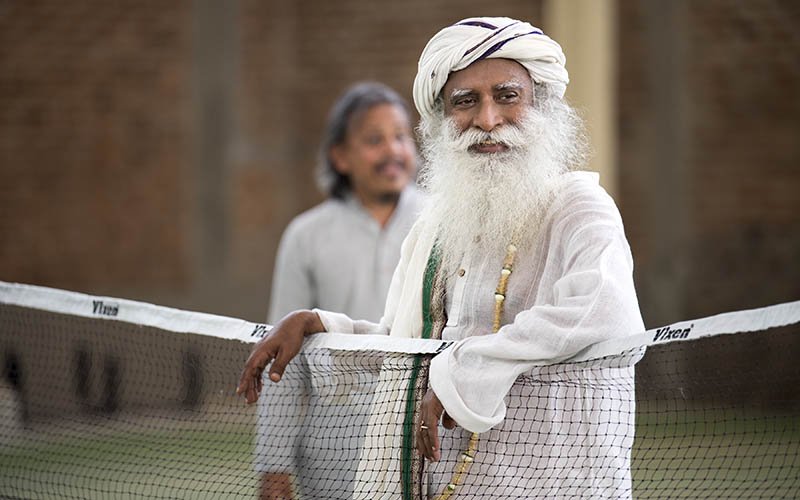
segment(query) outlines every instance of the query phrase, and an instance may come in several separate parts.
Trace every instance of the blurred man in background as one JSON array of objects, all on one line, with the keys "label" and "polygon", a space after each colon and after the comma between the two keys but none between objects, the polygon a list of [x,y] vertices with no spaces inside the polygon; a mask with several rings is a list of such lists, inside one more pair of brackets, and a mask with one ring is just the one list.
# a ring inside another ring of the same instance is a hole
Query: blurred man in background
[{"label": "blurred man in background", "polygon": [[[287,314],[298,309],[320,308],[345,312],[350,316],[378,321],[382,314],[392,274],[399,260],[401,244],[418,214],[419,194],[414,185],[417,163],[417,155],[407,103],[392,89],[378,82],[363,82],[348,88],[331,109],[319,154],[319,183],[328,200],[296,217],[286,229],[281,240],[274,269],[268,323],[274,324]],[[256,455],[256,468],[262,475],[261,499],[291,498],[290,474],[273,470],[258,461],[270,452],[264,441],[265,437],[259,433]],[[259,410],[262,416],[268,411],[262,400]]]},{"label": "blurred man in background", "polygon": [[319,308],[344,312],[350,316],[378,321],[382,313],[390,280],[400,254],[400,246],[418,213],[419,197],[413,182],[416,172],[417,156],[407,104],[395,91],[377,81],[353,85],[337,101],[330,114],[320,149],[319,184],[330,199],[294,218],[281,238],[274,270],[268,323],[274,324],[291,311],[302,309]]}]

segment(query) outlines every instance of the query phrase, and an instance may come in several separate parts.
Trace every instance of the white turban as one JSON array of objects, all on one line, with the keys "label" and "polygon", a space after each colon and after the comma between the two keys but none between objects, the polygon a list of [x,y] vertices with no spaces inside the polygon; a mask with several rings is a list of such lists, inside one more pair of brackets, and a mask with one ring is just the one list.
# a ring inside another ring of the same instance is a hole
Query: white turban
[{"label": "white turban", "polygon": [[478,17],[465,19],[438,32],[428,43],[422,53],[418,65],[418,72],[414,83],[413,96],[416,107],[422,117],[428,117],[433,113],[434,103],[451,73],[465,68],[474,62],[489,58],[503,58],[515,60],[527,69],[533,82],[550,84],[559,96],[563,96],[569,79],[565,66],[566,58],[559,44],[547,36],[539,29],[528,23],[504,17]]}]

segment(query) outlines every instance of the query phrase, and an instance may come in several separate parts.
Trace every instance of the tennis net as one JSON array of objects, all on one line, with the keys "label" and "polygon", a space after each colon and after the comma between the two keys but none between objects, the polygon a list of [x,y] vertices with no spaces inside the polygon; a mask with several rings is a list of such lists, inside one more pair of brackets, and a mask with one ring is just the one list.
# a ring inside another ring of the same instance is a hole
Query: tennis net
[{"label": "tennis net", "polygon": [[506,398],[507,416],[500,425],[475,438],[463,429],[440,430],[442,461],[425,464],[415,450],[415,411],[426,386],[426,364],[448,341],[328,334],[311,337],[278,384],[267,383],[258,404],[247,407],[233,392],[252,344],[268,332],[267,325],[113,298],[0,282],[0,338],[4,375],[0,388],[0,498],[256,498],[263,473],[290,479],[297,498],[327,499],[506,498],[795,498],[800,490],[800,344],[800,302],[682,322],[588,348],[567,362],[535,368],[519,378]]}]

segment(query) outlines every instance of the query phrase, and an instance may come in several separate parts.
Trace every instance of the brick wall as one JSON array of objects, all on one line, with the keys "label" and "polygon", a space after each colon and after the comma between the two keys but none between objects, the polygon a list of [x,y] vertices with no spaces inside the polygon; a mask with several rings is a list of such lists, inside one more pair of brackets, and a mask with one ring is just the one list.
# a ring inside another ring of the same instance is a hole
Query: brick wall
[{"label": "brick wall", "polygon": [[126,287],[158,288],[180,286],[185,280],[181,185],[185,172],[185,121],[181,113],[185,98],[187,32],[180,30],[186,7],[177,2],[167,4],[123,1],[68,4],[61,2],[5,2],[0,8],[0,245],[0,279],[87,290]]},{"label": "brick wall", "polygon": [[[298,2],[133,1],[68,3],[53,0],[0,3],[0,279],[132,298],[262,321],[266,308],[274,254],[281,232],[292,216],[321,200],[312,177],[318,140],[330,105],[348,84],[367,77],[383,80],[409,99],[417,58],[428,38],[444,24],[475,14],[504,14],[541,24],[542,2],[526,0],[422,2],[372,2],[365,0]],[[636,277],[646,321],[650,326],[682,318],[800,298],[800,245],[798,143],[800,42],[793,29],[800,17],[793,3],[774,0],[723,0],[660,2],[619,0],[620,205],[636,260]]]},{"label": "brick wall", "polygon": [[428,38],[444,25],[472,15],[505,15],[534,20],[541,18],[541,1],[505,0],[488,5],[479,1],[407,2],[374,2],[363,0],[300,2],[133,1],[68,3],[46,0],[0,3],[0,279],[131,298],[262,321],[265,314],[275,250],[282,230],[293,216],[321,200],[312,177],[317,144],[330,105],[346,86],[359,79],[377,79],[388,83],[409,99],[417,58]]},{"label": "brick wall", "polygon": [[754,307],[800,298],[800,167],[800,142],[800,39],[793,28],[800,20],[800,7],[793,3],[771,0],[650,2],[621,0],[619,89],[620,109],[620,202],[637,265],[636,278],[645,317],[648,326],[730,310]]},{"label": "brick wall", "polygon": [[692,257],[695,264],[695,275],[690,313],[766,305],[774,302],[800,298],[800,160],[800,38],[795,30],[800,20],[800,5],[772,0],[689,3],[687,10],[694,56],[686,61],[693,108],[691,131],[694,229],[696,242]]}]

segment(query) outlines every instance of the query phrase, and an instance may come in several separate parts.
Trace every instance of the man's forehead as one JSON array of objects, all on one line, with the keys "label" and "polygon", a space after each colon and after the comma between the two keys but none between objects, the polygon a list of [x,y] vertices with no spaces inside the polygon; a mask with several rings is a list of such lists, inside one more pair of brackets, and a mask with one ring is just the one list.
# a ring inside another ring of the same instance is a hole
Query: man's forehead
[{"label": "man's forehead", "polygon": [[486,59],[472,64],[461,70],[450,73],[449,78],[442,89],[447,96],[455,91],[500,90],[512,88],[528,88],[532,87],[531,77],[527,70],[519,62],[509,59]]},{"label": "man's forehead", "polygon": [[[511,79],[513,80],[504,81],[491,86],[491,90],[498,92],[509,90],[518,90],[526,87],[525,82],[519,79]],[[477,88],[464,87],[462,88],[454,88],[450,90],[449,97],[456,97],[473,93],[477,91]]]}]

